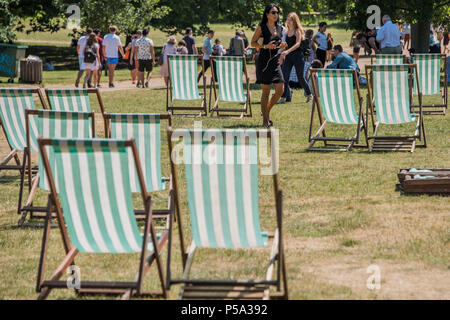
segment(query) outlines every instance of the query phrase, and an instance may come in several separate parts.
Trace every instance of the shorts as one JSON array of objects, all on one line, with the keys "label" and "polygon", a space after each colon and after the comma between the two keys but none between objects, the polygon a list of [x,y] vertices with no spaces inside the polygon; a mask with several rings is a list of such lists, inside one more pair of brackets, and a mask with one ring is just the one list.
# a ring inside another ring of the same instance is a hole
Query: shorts
[{"label": "shorts", "polygon": [[80,56],[78,57],[79,65],[79,70],[84,70],[83,65],[84,59],[85,58]]},{"label": "shorts", "polygon": [[360,53],[360,47],[354,47],[353,49],[353,53],[358,54]]},{"label": "shorts", "polygon": [[141,72],[148,71],[146,72],[151,72],[153,69],[153,63],[151,59],[147,60],[143,60],[139,59],[138,62],[139,62],[139,66],[138,71]]},{"label": "shorts", "polygon": [[107,64],[110,65],[117,65],[119,61],[119,58],[107,58]]}]

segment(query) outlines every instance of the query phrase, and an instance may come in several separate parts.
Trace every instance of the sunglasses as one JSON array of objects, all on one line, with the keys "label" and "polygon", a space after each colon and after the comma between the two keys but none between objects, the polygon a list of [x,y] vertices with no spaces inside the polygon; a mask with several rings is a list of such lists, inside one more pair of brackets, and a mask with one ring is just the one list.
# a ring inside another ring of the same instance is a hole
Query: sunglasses
[{"label": "sunglasses", "polygon": [[277,11],[271,11],[270,13],[273,15],[277,15],[280,13]]}]

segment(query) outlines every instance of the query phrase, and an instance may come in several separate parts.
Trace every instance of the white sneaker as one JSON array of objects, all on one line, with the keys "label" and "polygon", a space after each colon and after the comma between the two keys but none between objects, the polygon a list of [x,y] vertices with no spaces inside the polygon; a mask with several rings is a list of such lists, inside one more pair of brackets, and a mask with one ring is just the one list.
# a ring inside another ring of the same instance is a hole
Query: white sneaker
[{"label": "white sneaker", "polygon": [[280,98],[280,100],[276,103],[279,104],[285,104],[286,102],[286,98]]}]

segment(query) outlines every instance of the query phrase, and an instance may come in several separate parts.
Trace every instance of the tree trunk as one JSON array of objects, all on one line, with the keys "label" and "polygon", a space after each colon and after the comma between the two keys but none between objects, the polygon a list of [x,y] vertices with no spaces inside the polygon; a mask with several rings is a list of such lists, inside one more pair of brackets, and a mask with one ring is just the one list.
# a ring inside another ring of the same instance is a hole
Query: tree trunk
[{"label": "tree trunk", "polygon": [[429,51],[430,29],[430,22],[419,22],[417,23],[412,25],[411,28],[411,48],[415,49],[416,53],[428,53]]}]

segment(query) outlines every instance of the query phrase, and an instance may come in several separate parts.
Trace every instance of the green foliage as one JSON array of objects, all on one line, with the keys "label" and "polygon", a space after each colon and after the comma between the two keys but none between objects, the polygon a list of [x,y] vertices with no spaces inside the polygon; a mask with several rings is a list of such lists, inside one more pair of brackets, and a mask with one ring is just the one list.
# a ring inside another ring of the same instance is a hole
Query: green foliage
[{"label": "green foliage", "polygon": [[10,11],[10,6],[18,2],[18,0],[0,0],[0,43],[4,43],[11,42],[15,39],[14,26],[17,20],[16,16]]},{"label": "green foliage", "polygon": [[158,5],[160,0],[135,0],[131,1],[123,0],[83,0],[79,2],[81,10],[81,27],[87,27],[98,28],[104,33],[108,32],[109,25],[116,25],[120,31],[128,34],[137,29],[141,29],[149,26],[153,19],[163,17],[169,13],[170,7]]}]

